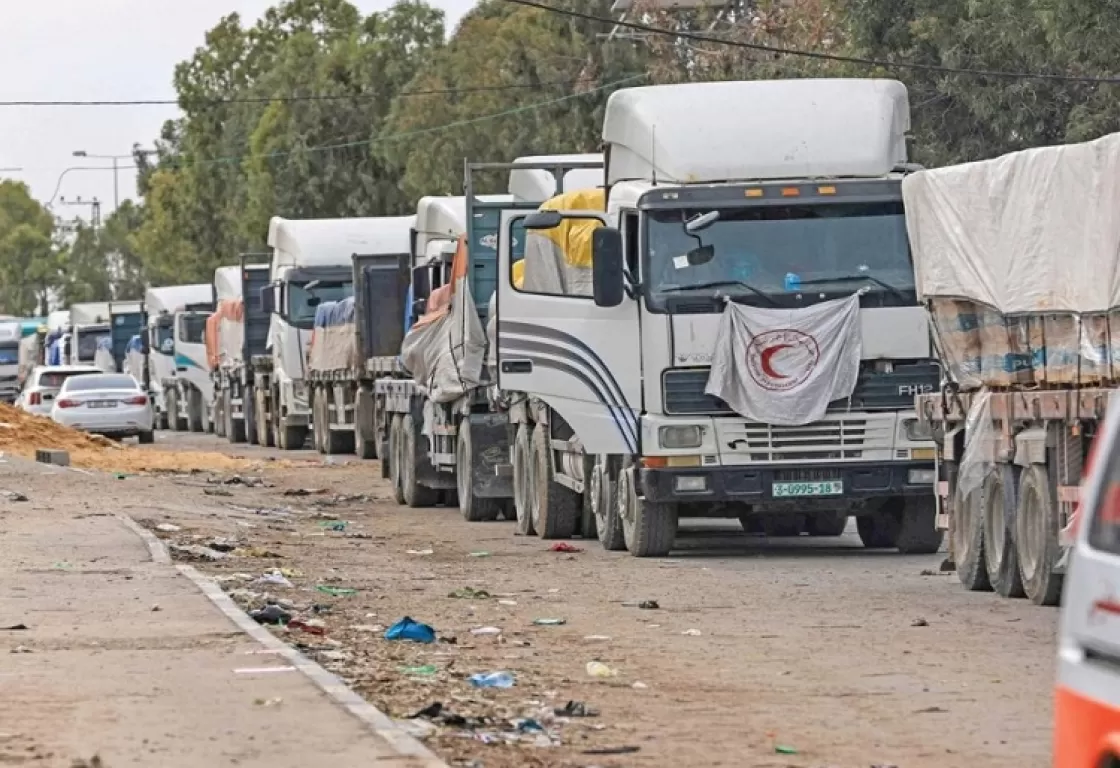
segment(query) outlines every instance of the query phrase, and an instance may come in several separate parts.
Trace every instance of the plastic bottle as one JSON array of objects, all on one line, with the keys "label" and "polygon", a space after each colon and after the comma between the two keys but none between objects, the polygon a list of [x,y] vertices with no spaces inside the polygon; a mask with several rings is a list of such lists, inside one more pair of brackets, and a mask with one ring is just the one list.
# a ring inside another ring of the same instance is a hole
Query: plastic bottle
[{"label": "plastic bottle", "polygon": [[617,675],[616,671],[612,669],[604,663],[597,661],[592,661],[587,663],[586,668],[587,674],[592,677],[599,678],[608,678]]}]

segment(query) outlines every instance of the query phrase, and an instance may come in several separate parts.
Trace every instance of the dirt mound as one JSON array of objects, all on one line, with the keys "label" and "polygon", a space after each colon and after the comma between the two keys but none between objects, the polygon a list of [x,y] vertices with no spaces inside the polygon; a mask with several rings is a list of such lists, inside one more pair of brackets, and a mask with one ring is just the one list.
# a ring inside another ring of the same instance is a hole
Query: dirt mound
[{"label": "dirt mound", "polygon": [[6,404],[0,403],[0,451],[32,459],[37,449],[60,449],[70,452],[71,465],[83,468],[133,473],[151,472],[230,471],[244,470],[255,466],[253,462],[217,453],[166,451],[155,449],[141,449],[124,445],[103,437],[89,434],[60,425],[47,418],[31,414]]}]

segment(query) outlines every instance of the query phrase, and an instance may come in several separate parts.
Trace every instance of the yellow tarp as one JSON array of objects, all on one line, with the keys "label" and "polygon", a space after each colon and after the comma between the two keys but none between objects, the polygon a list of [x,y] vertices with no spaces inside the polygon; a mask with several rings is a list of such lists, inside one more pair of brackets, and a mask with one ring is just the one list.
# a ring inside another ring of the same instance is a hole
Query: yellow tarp
[{"label": "yellow tarp", "polygon": [[[560,225],[550,230],[537,230],[533,232],[548,238],[560,249],[567,264],[573,267],[584,269],[590,269],[592,265],[592,233],[602,225],[601,221],[589,219],[565,219]],[[540,210],[594,211],[605,212],[606,196],[606,189],[597,188],[568,192],[554,197],[541,205]]]}]

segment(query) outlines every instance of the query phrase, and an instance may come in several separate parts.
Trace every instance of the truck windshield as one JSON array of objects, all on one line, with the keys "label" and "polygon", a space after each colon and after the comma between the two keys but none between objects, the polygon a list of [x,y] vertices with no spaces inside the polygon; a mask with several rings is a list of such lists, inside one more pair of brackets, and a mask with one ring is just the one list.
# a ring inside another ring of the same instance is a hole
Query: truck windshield
[{"label": "truck windshield", "polygon": [[[902,202],[832,203],[787,206],[745,206],[716,209],[678,209],[649,211],[647,215],[647,247],[645,281],[651,311],[667,311],[669,297],[729,295],[742,303],[758,306],[805,306],[861,290],[875,297],[878,305],[917,304]],[[691,233],[685,230],[685,221],[705,222]]]},{"label": "truck windshield", "polygon": [[195,344],[203,344],[205,334],[206,324],[209,314],[194,313],[179,316],[179,340],[184,343]]},{"label": "truck windshield", "polygon": [[[309,291],[305,284],[289,283],[288,294],[288,322],[297,327],[312,328],[318,304],[343,300],[353,295],[353,282],[338,283],[337,282],[315,284]],[[318,298],[319,302],[313,302],[312,296]]]},{"label": "truck windshield", "polygon": [[18,343],[6,343],[0,345],[0,365],[15,365],[19,363],[19,347]]},{"label": "truck windshield", "polygon": [[103,331],[97,332],[89,331],[91,332],[79,332],[77,344],[78,360],[84,362],[92,362],[96,355],[99,343],[102,339],[109,340],[109,334]]},{"label": "truck windshield", "polygon": [[173,329],[169,322],[167,325],[157,325],[153,330],[153,340],[150,346],[152,349],[165,354],[169,354],[173,352]]}]

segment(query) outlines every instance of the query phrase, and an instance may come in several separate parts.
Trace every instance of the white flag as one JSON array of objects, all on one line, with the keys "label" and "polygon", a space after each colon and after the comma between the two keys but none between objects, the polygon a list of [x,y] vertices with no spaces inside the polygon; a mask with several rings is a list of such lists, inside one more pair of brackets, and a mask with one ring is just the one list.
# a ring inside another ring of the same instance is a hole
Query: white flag
[{"label": "white flag", "polygon": [[748,307],[729,302],[722,316],[705,393],[723,399],[735,412],[752,421],[777,425],[804,425],[824,417],[829,401],[850,397],[857,383],[861,353],[861,332],[859,322],[859,294],[846,298],[825,302],[801,309],[777,309]]}]

